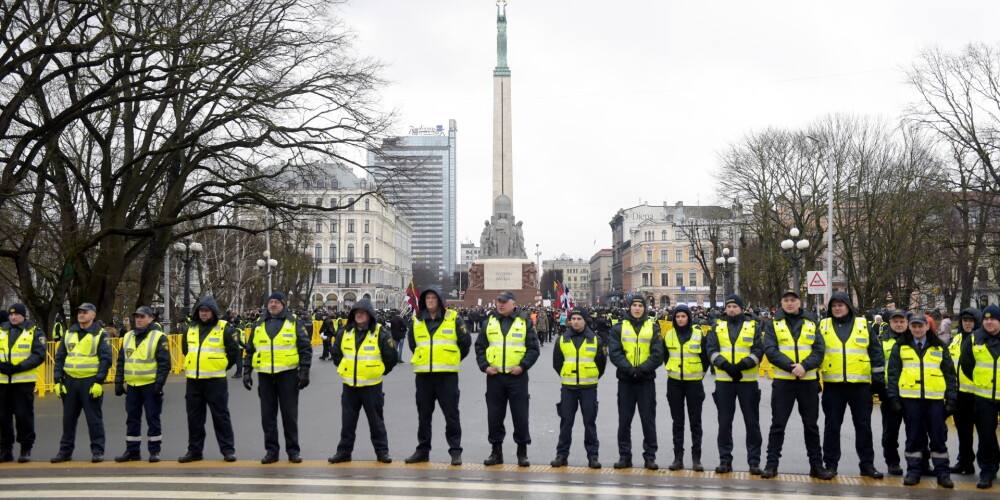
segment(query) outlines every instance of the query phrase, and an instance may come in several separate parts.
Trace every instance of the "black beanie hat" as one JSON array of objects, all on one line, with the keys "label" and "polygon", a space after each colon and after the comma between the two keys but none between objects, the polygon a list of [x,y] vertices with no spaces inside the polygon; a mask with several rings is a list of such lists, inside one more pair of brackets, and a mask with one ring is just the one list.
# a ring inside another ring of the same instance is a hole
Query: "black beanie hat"
[{"label": "black beanie hat", "polygon": [[9,314],[10,313],[18,314],[22,316],[27,316],[27,311],[26,306],[22,303],[14,303],[8,310]]},{"label": "black beanie hat", "polygon": [[731,303],[738,305],[741,309],[745,309],[743,299],[737,294],[733,294],[728,296],[727,296],[725,300],[725,304],[727,305]]},{"label": "black beanie hat", "polygon": [[269,301],[273,299],[279,300],[284,306],[286,303],[286,298],[284,294],[279,291],[275,291],[268,297],[268,301]]}]

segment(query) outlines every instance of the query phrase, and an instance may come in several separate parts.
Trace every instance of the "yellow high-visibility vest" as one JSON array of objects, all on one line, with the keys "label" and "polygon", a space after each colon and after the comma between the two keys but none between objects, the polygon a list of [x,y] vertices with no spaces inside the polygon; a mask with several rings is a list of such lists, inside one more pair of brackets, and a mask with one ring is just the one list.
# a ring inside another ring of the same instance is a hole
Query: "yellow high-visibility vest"
[{"label": "yellow high-visibility vest", "polygon": [[133,330],[127,333],[123,342],[125,350],[124,377],[125,383],[132,386],[142,386],[151,384],[155,382],[157,367],[155,356],[156,349],[164,333],[158,330],[151,330],[139,345],[135,343],[136,335]]},{"label": "yellow high-visibility vest", "polygon": [[988,347],[984,344],[978,344],[972,339],[973,344],[972,349],[975,365],[973,372],[974,393],[978,396],[993,400],[1000,400],[1000,394],[997,390],[998,378],[1000,375],[1000,363],[998,363],[998,358],[994,358]]},{"label": "yellow high-visibility vest", "polygon": [[599,371],[595,360],[598,348],[596,336],[583,341],[578,348],[567,336],[563,335],[560,341],[560,348],[564,357],[564,361],[560,373],[562,385],[584,386],[597,385],[599,376]]},{"label": "yellow high-visibility vest", "polygon": [[842,342],[834,329],[832,318],[823,319],[820,324],[820,328],[826,347],[821,371],[823,382],[870,383],[872,370],[870,358],[867,349],[871,341],[866,319],[862,317],[856,317],[851,333],[846,343]]},{"label": "yellow high-visibility vest", "polygon": [[665,365],[669,378],[677,380],[702,380],[705,375],[701,357],[703,332],[701,326],[693,326],[691,336],[687,342],[681,344],[676,329],[670,329],[665,336],[665,344],[668,355]]},{"label": "yellow high-visibility vest", "polygon": [[631,321],[623,321],[621,328],[621,342],[627,359],[633,367],[638,367],[649,358],[650,348],[654,332],[652,319],[647,318],[643,323],[638,334],[633,327]]},{"label": "yellow high-visibility vest", "polygon": [[224,344],[224,332],[227,322],[220,320],[206,336],[204,341],[200,342],[200,330],[197,323],[192,323],[187,332],[186,339],[188,350],[185,360],[185,367],[186,377],[192,379],[224,378],[228,364],[228,360],[226,356]]},{"label": "yellow high-visibility vest", "polygon": [[900,356],[902,363],[902,368],[899,379],[898,387],[900,397],[921,399],[944,400],[946,384],[941,366],[944,354],[944,349],[938,346],[926,348],[922,359],[914,347],[907,345],[900,345]]},{"label": "yellow high-visibility vest", "polygon": [[[0,361],[6,361],[15,365],[27,360],[30,356],[32,349],[36,327],[32,326],[30,329],[22,330],[13,347],[9,348],[9,330],[0,329]],[[39,365],[31,369],[16,373],[10,376],[0,375],[0,384],[32,382],[37,382],[39,370]]]},{"label": "yellow high-visibility vest", "polygon": [[[793,364],[800,364],[812,353],[812,349],[816,336],[816,322],[803,317],[800,334],[797,341],[793,336],[784,318],[773,323],[778,343],[779,350],[793,361]],[[808,370],[803,377],[797,378],[790,373],[774,366],[774,378],[785,380],[814,380],[818,378],[816,369]]]},{"label": "yellow high-visibility vest", "polygon": [[959,367],[958,361],[960,356],[961,344],[965,335],[971,335],[971,333],[958,333],[952,340],[949,349],[955,367],[957,372],[959,384],[959,391],[967,393],[975,393],[975,385],[972,379],[966,376],[964,372]]},{"label": "yellow high-visibility vest", "polygon": [[83,378],[96,376],[99,368],[99,359],[97,352],[100,339],[105,330],[101,329],[98,333],[81,335],[76,331],[69,333],[66,340],[67,356],[64,363],[64,374],[76,378]]},{"label": "yellow high-visibility vest", "polygon": [[[723,318],[716,321],[716,331],[720,348],[719,354],[730,363],[734,364],[751,355],[751,351],[756,333],[756,321],[750,320],[744,320],[739,334],[734,344],[729,337],[728,323]],[[742,372],[741,382],[756,382],[758,374],[758,367],[752,367]],[[732,377],[723,370],[716,370],[716,380],[732,382]]]},{"label": "yellow high-visibility vest", "polygon": [[456,322],[458,314],[453,310],[446,310],[443,319],[436,332],[430,333],[425,322],[418,319],[416,315],[412,318],[414,339],[416,347],[411,360],[415,373],[444,372],[458,372],[461,359],[460,349],[457,342],[458,338]]},{"label": "yellow high-visibility vest", "polygon": [[514,320],[506,335],[502,333],[500,324],[495,316],[490,316],[486,329],[486,333],[489,344],[486,351],[486,358],[490,366],[496,367],[502,373],[508,373],[512,369],[520,364],[526,352],[527,325],[524,319],[518,316]]},{"label": "yellow high-visibility vest", "polygon": [[252,333],[252,340],[255,350],[252,360],[252,367],[260,373],[273,374],[298,368],[300,359],[297,347],[297,325],[294,317],[285,320],[280,331],[271,339],[267,333],[264,321],[260,322]]},{"label": "yellow high-visibility vest", "polygon": [[338,367],[338,372],[345,384],[354,387],[363,387],[376,385],[381,383],[385,370],[378,341],[381,325],[376,325],[375,331],[367,333],[360,346],[357,346],[355,338],[356,332],[354,328],[345,331],[341,340],[341,350],[343,354],[343,359]]}]

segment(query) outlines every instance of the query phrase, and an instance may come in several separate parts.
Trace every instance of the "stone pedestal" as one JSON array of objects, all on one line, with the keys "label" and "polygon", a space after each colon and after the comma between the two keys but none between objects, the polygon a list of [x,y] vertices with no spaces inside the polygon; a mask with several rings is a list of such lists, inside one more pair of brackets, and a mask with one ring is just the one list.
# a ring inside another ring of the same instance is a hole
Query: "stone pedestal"
[{"label": "stone pedestal", "polygon": [[481,259],[474,262],[469,268],[469,287],[461,301],[449,301],[449,305],[453,304],[464,307],[473,307],[479,305],[486,306],[495,300],[499,293],[508,290],[514,293],[518,306],[533,306],[542,299],[537,284],[537,270],[534,262],[526,259]]}]

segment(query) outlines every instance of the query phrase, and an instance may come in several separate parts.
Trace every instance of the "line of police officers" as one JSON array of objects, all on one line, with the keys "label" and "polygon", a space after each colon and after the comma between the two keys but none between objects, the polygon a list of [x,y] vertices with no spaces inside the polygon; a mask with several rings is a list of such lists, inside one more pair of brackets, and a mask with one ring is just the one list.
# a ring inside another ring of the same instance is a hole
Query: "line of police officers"
[{"label": "line of police officers", "polygon": [[[897,440],[900,424],[906,422],[904,485],[916,484],[922,474],[934,474],[940,486],[951,487],[950,472],[972,473],[972,460],[979,460],[981,489],[992,486],[1000,456],[995,433],[1000,408],[1000,307],[993,304],[980,313],[972,308],[961,312],[958,334],[949,346],[929,333],[924,315],[892,311],[886,328],[870,324],[855,312],[846,294],[835,293],[827,306],[831,316],[820,321],[803,309],[797,291],[787,290],[773,321],[763,322],[745,315],[738,294],[726,298],[726,313],[709,332],[691,322],[691,311],[684,305],[675,308],[672,329],[662,336],[640,296],[632,300],[627,318],[614,326],[606,343],[587,326],[588,313],[579,307],[569,312],[569,324],[552,356],[562,384],[559,403],[560,437],[552,467],[566,465],[577,407],[583,414],[588,465],[599,469],[596,386],[609,357],[618,370],[619,458],[615,468],[631,468],[631,423],[638,408],[643,429],[643,466],[656,471],[655,370],[664,364],[668,373],[667,396],[673,420],[674,458],[670,470],[683,468],[685,406],[691,426],[693,469],[701,470],[703,379],[709,364],[717,371],[714,400],[718,409],[720,473],[732,472],[732,426],[738,401],[745,420],[750,473],[776,477],[787,423],[795,404],[799,406],[811,476],[828,480],[836,475],[840,457],[840,430],[847,408],[851,409],[862,476],[877,478],[871,429],[872,392],[882,399],[884,458],[891,474],[902,475]],[[189,446],[180,462],[202,461],[207,411],[211,411],[218,444],[226,462],[236,460],[225,373],[246,349],[244,386],[252,389],[252,371],[257,370],[267,464],[278,460],[277,416],[280,410],[289,461],[301,462],[297,431],[298,392],[308,386],[311,351],[309,328],[286,309],[284,296],[278,292],[269,297],[267,311],[244,338],[221,318],[214,297],[200,299],[184,341]],[[409,324],[418,413],[418,447],[407,463],[429,461],[434,403],[442,407],[452,464],[461,465],[458,371],[472,341],[465,325],[433,286],[420,295],[420,311]],[[507,407],[513,418],[518,464],[528,466],[528,372],[540,353],[531,322],[511,292],[503,292],[476,343],[477,363],[487,376],[488,438],[493,448],[485,465],[501,464]],[[365,410],[378,460],[390,463],[381,380],[399,361],[393,341],[376,321],[371,301],[363,298],[350,312],[347,324],[337,332],[330,352],[343,380],[341,441],[330,463],[350,461],[360,409]],[[103,387],[112,357],[106,333],[97,323],[94,304],[83,303],[56,354],[55,383],[64,406],[63,436],[54,463],[72,460],[78,414],[87,416],[93,462],[102,462],[105,444],[102,413]],[[115,377],[115,394],[126,395],[126,451],[116,461],[140,460],[141,420],[145,412],[150,462],[159,461],[163,389],[170,363],[166,339],[147,306],[134,312],[135,328],[125,335]],[[23,303],[10,307],[9,321],[0,325],[0,461],[13,461],[14,421],[21,462],[28,462],[34,441],[33,390],[45,352],[45,336],[27,317]],[[771,426],[764,469],[760,468],[758,365],[764,354],[774,367]],[[945,419],[955,413],[960,443],[956,466],[949,468]],[[825,424],[822,447],[818,423],[821,390]],[[972,429],[979,434],[979,456],[972,452]]]}]

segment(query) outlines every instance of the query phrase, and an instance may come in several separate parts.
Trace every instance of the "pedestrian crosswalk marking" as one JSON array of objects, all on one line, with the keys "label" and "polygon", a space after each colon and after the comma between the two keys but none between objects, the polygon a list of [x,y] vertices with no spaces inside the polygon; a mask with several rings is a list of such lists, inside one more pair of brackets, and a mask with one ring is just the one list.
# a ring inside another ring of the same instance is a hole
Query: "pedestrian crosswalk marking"
[{"label": "pedestrian crosswalk marking", "polygon": [[[416,480],[401,481],[390,479],[337,479],[265,477],[111,476],[101,477],[88,476],[84,477],[60,477],[60,485],[89,485],[106,484],[115,486],[163,484],[193,486],[212,486],[224,489],[230,485],[299,487],[350,488],[382,492],[386,490],[405,489],[415,493],[420,490],[444,490],[460,492],[507,492],[520,494],[599,495],[658,498],[722,499],[733,497],[733,490],[715,487],[705,488],[657,488],[601,485],[520,484],[507,482]],[[83,498],[123,498],[118,493],[127,493],[132,497],[162,497],[167,493],[170,498],[204,498],[206,491],[179,490],[170,491],[163,489],[152,492],[123,489],[107,490],[49,490],[38,492],[12,489],[17,485],[52,485],[52,478],[7,478],[3,479],[4,489],[0,490],[0,498],[21,498],[25,497],[48,498],[71,496]],[[817,500],[844,500],[844,495],[815,495],[799,492],[792,493],[739,491],[740,500],[801,500],[805,497]],[[275,496],[265,493],[227,491],[226,498],[268,499],[285,500],[295,493],[287,492]],[[854,498],[900,499],[882,494],[867,496],[852,494]],[[382,498],[412,498],[417,495],[389,496],[378,494]],[[345,498],[320,494],[318,498]],[[924,486],[933,488],[928,480]]]}]

